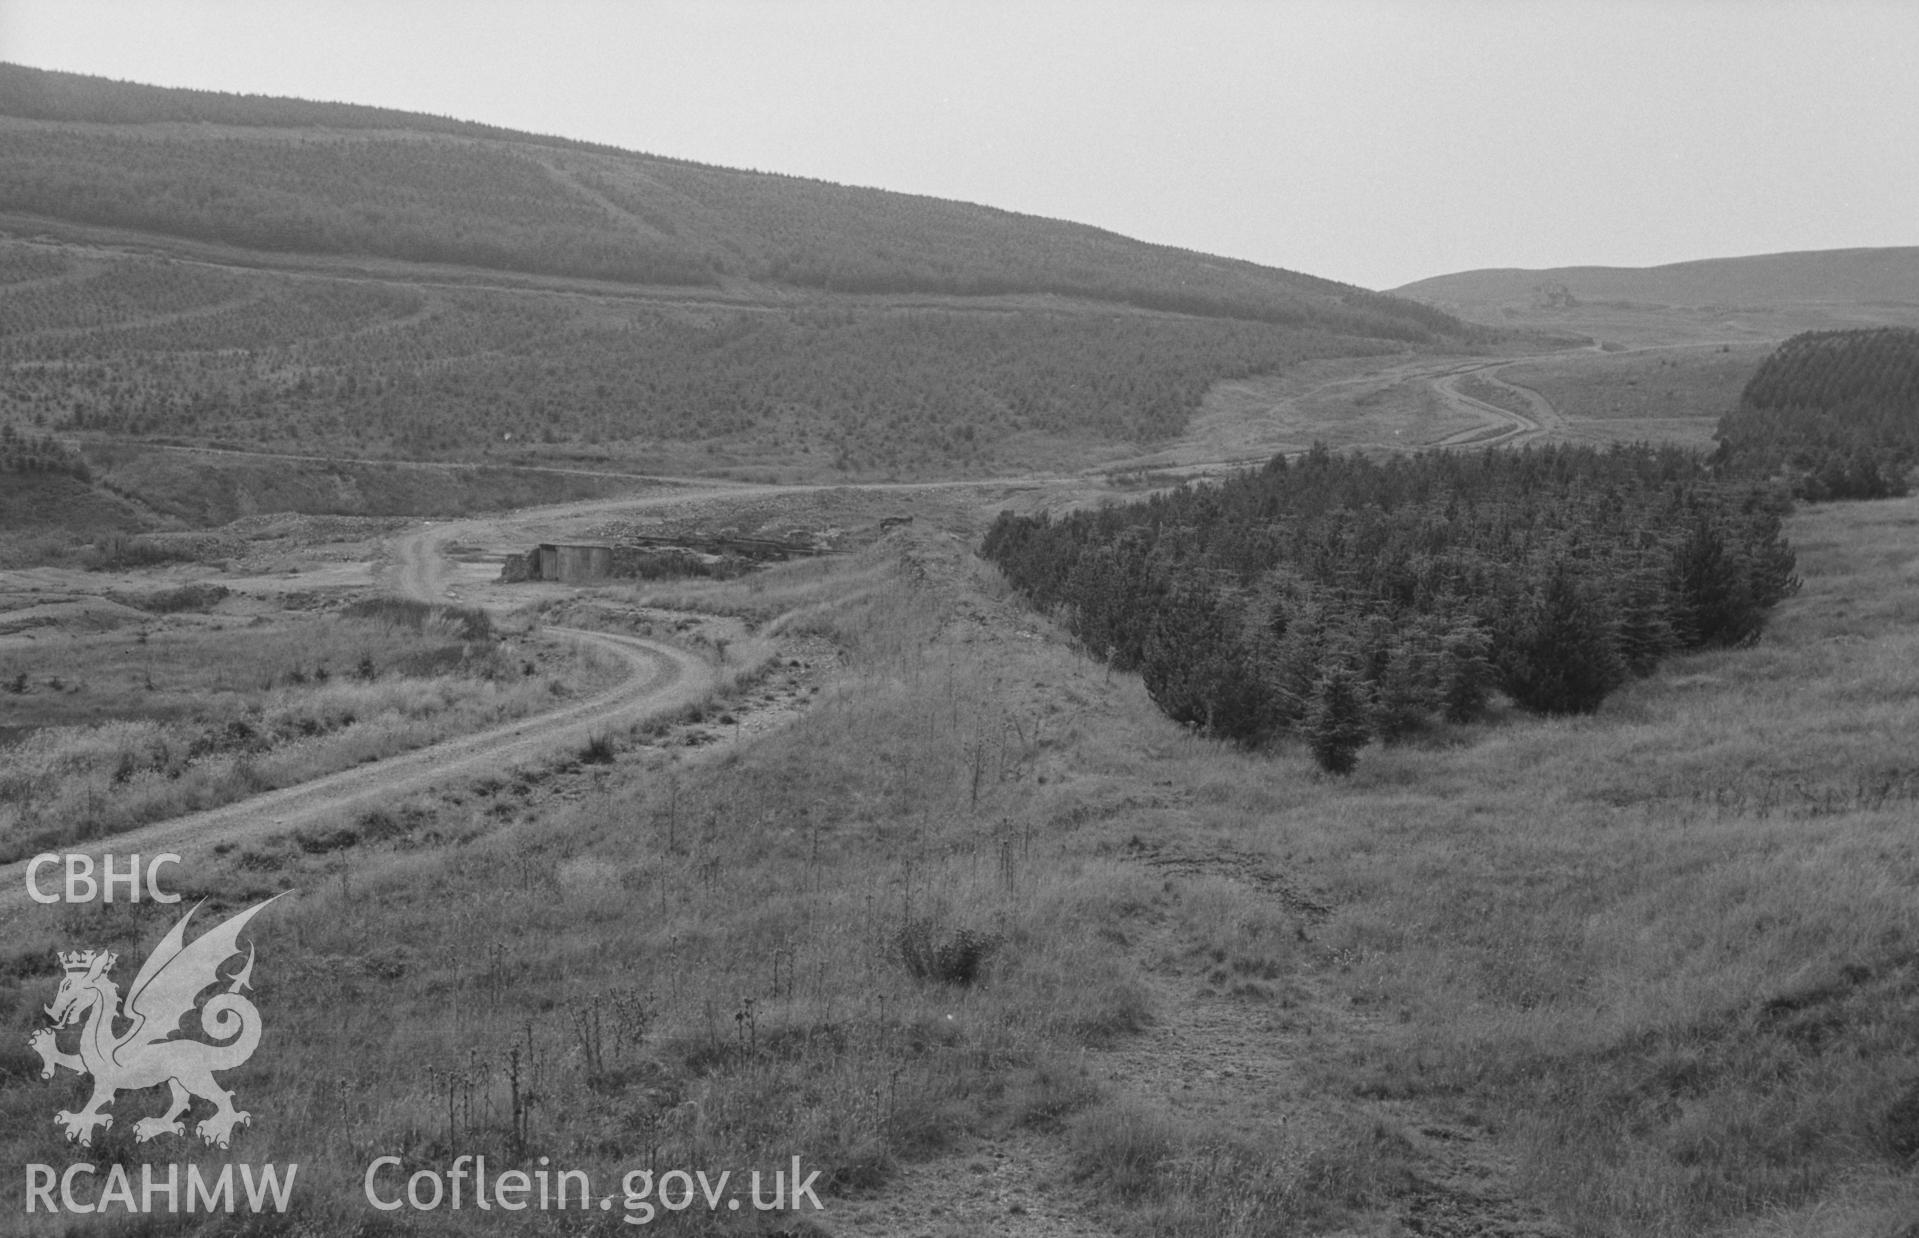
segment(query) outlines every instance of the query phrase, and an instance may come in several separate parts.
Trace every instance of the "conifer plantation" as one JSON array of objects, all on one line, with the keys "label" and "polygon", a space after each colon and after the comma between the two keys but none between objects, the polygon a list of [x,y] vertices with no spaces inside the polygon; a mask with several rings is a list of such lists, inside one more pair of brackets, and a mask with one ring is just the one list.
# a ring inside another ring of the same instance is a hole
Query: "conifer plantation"
[{"label": "conifer plantation", "polygon": [[1737,408],[1723,417],[1717,433],[1720,461],[1733,466],[1777,473],[1787,478],[1795,494],[1811,500],[1891,498],[1909,493],[1908,471],[1919,462],[1919,331],[1907,327],[1807,333],[1788,339],[1766,359],[1747,384]]},{"label": "conifer plantation", "polygon": [[1720,480],[1698,457],[1676,449],[1556,447],[1511,452],[1370,459],[1318,449],[1291,463],[1281,455],[1255,473],[1059,519],[1001,514],[983,550],[1036,605],[1057,613],[1086,648],[1122,669],[1137,669],[1158,706],[1175,720],[1253,748],[1289,732],[1307,739],[1323,769],[1344,774],[1368,739],[1391,741],[1439,722],[1467,723],[1483,715],[1493,688],[1528,709],[1547,714],[1590,713],[1617,687],[1675,650],[1748,644],[1760,634],[1770,608],[1797,588],[1793,555],[1780,534],[1785,496],[1758,482]]}]

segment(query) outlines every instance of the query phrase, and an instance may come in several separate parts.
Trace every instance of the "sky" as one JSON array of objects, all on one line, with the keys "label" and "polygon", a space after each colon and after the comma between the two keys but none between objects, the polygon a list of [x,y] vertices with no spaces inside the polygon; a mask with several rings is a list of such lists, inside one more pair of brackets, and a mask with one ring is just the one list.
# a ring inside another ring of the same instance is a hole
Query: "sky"
[{"label": "sky", "polygon": [[1378,288],[1476,267],[1631,266],[1790,250],[1919,244],[1919,3],[1904,0],[636,0],[0,0],[0,60],[156,84],[354,102],[424,111],[717,164],[973,201]]}]

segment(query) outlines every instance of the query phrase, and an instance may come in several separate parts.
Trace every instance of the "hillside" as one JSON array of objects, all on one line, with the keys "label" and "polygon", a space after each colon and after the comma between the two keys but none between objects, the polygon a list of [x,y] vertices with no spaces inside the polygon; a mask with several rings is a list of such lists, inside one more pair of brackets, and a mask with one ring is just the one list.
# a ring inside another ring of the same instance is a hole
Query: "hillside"
[{"label": "hillside", "polygon": [[1586,266],[1543,269],[1489,269],[1468,271],[1416,281],[1394,292],[1472,321],[1587,336],[1603,343],[1631,347],[1699,343],[1775,342],[1798,332],[1882,326],[1919,326],[1919,246],[1797,252],[1691,261],[1644,268]]},{"label": "hillside", "polygon": [[788,305],[665,303],[643,297],[248,270],[90,246],[0,239],[0,421],[85,442],[130,439],[282,453],[587,465],[645,472],[739,472],[772,480],[978,472],[1040,462],[1075,463],[1104,445],[1152,441],[1176,434],[1214,381],[1284,368],[1305,356],[1399,351],[1404,343],[1237,320],[1035,303],[796,297]]},{"label": "hillside", "polygon": [[698,164],[381,109],[156,88],[0,64],[0,157],[8,166],[0,210],[286,253],[359,254],[645,284],[714,287],[733,281],[848,292],[928,292],[965,295],[1041,292],[1188,313],[1323,327],[1364,335],[1411,339],[1455,327],[1423,307],[1314,277],[1132,240],[1099,229],[968,204]]},{"label": "hillside", "polygon": [[144,492],[110,448],[130,442],[349,459],[406,459],[794,481],[975,475],[1012,469],[1082,467],[1179,434],[1207,391],[1220,381],[1283,370],[1307,358],[1470,347],[1488,335],[1425,306],[1297,273],[1136,241],[1093,228],[961,203],[698,164],[393,110],[150,87],[0,64],[0,423],[85,450],[100,480],[161,511],[179,511],[180,469],[169,469],[168,500]]}]

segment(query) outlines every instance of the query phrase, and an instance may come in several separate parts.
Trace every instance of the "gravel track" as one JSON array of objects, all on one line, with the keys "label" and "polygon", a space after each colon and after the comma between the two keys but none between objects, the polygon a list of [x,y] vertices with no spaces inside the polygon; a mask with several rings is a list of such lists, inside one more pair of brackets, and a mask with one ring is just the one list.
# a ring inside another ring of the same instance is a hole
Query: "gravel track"
[{"label": "gravel track", "polygon": [[[152,856],[165,852],[179,853],[190,868],[195,853],[290,831],[345,812],[362,810],[455,780],[492,774],[582,746],[590,736],[617,730],[700,699],[713,683],[712,668],[689,652],[643,638],[549,626],[546,633],[590,647],[627,665],[629,671],[615,686],[547,712],[208,810],[156,823],[67,850],[92,855],[97,867],[103,854]],[[440,524],[417,530],[399,541],[396,583],[401,593],[423,600],[444,601],[446,566],[438,548],[460,531],[457,525]],[[35,906],[26,892],[24,861],[0,867],[0,927]],[[42,870],[43,889],[57,884],[54,872]]]},{"label": "gravel track", "polygon": [[[1447,447],[1468,446],[1478,448],[1516,446],[1550,436],[1557,439],[1566,438],[1564,419],[1539,392],[1501,380],[1496,371],[1514,362],[1504,361],[1463,368],[1433,379],[1430,386],[1441,399],[1456,410],[1481,419],[1484,424],[1450,435],[1430,446]],[[1458,381],[1470,375],[1508,393],[1527,406],[1524,413],[1466,395],[1457,388]]]}]

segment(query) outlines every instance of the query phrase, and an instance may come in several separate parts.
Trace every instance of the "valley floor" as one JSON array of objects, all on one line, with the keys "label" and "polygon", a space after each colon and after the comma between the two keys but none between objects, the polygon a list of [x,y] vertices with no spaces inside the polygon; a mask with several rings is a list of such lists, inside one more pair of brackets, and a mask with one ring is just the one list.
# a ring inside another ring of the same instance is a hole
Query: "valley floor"
[{"label": "valley floor", "polygon": [[[798,563],[729,584],[550,589],[555,617],[616,627],[698,612],[813,649],[805,707],[735,743],[762,685],[748,680],[675,732],[620,731],[594,759],[518,770],[403,799],[306,834],[191,856],[191,887],[222,913],[289,887],[302,893],[258,922],[257,998],[274,1041],[228,1080],[255,1116],[232,1155],[302,1165],[296,1224],[311,1232],[376,1232],[360,1179],[375,1155],[444,1171],[459,1153],[580,1168],[609,1183],[628,1169],[819,1167],[822,1208],[784,1223],[813,1234],[1902,1234],[1919,1207],[1909,1167],[1919,1147],[1919,967],[1911,737],[1919,720],[1919,502],[1813,508],[1791,523],[1806,583],[1755,648],[1682,658],[1577,721],[1520,716],[1364,753],[1351,779],[1320,777],[1303,751],[1244,754],[1189,736],[1157,714],[1137,680],[1093,663],[972,558],[967,504],[949,498],[841,564]],[[47,915],[13,935],[0,1001],[22,1045],[51,993],[46,950],[107,945],[142,958],[175,909],[120,906]],[[0,1055],[6,1158],[62,1165],[76,1156],[48,1117],[81,1098],[73,1075],[42,1083],[36,1058],[18,1046]],[[199,1160],[184,1144],[132,1142],[151,1095],[128,1092],[92,1160]],[[497,1213],[407,1213],[416,1233],[528,1232]],[[758,1215],[707,1217],[701,1205],[668,1227],[775,1233]],[[499,599],[479,562],[421,586]],[[565,1231],[624,1232],[617,1207]]]}]

